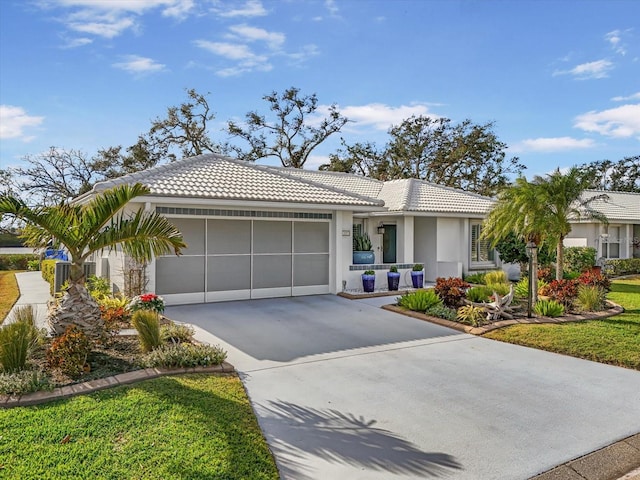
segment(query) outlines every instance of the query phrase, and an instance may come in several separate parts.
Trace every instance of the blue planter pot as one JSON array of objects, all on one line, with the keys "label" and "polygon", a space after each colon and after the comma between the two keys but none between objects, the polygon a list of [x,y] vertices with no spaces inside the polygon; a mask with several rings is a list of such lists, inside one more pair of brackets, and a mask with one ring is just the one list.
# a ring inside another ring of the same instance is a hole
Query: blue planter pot
[{"label": "blue planter pot", "polygon": [[353,264],[373,264],[375,261],[375,253],[372,251],[353,251]]},{"label": "blue planter pot", "polygon": [[388,272],[387,274],[388,286],[388,290],[391,291],[397,291],[399,287],[400,275],[400,273],[394,272]]},{"label": "blue planter pot", "polygon": [[424,285],[424,275],[423,271],[418,272],[414,271],[411,272],[412,283],[414,288],[422,288]]},{"label": "blue planter pot", "polygon": [[375,286],[375,275],[367,275],[363,274],[362,277],[363,291],[369,293],[374,292]]}]

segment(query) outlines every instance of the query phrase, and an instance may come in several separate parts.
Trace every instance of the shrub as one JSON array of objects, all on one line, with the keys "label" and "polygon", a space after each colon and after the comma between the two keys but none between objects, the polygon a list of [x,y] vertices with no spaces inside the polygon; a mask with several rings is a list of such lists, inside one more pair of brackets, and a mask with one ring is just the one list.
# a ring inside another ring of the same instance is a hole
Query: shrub
[{"label": "shrub", "polygon": [[[517,297],[527,298],[529,293],[529,280],[526,276],[516,284],[514,288],[514,292]],[[544,280],[538,278],[538,293],[544,287],[548,285]]]},{"label": "shrub", "polygon": [[585,271],[577,279],[580,284],[585,285],[592,286],[596,286],[604,290],[605,293],[610,291],[611,283],[608,277],[600,272],[590,271]]},{"label": "shrub", "polygon": [[511,283],[490,283],[492,284],[487,284],[487,288],[491,290],[491,293],[495,292],[502,296],[507,295],[510,291],[511,287]]},{"label": "shrub", "polygon": [[161,346],[149,353],[143,358],[142,364],[145,368],[160,367],[170,368],[173,367],[189,367],[219,365],[226,359],[227,354],[221,347],[208,345],[183,343],[171,344]]},{"label": "shrub", "polygon": [[85,285],[88,291],[93,298],[97,301],[103,298],[109,297],[111,294],[111,286],[109,282],[106,278],[98,277],[95,275],[90,275],[86,280]]},{"label": "shrub", "polygon": [[97,301],[99,306],[107,308],[123,308],[128,309],[130,302],[131,301],[127,298],[123,296],[121,297],[104,297]]},{"label": "shrub", "polygon": [[473,287],[466,291],[466,298],[471,301],[477,303],[482,302],[486,302],[490,301],[490,297],[493,293],[492,289],[486,286],[480,286],[476,287]]},{"label": "shrub", "polygon": [[129,326],[131,318],[131,313],[124,307],[109,307],[102,305],[100,305],[101,316],[104,323],[105,332],[111,335],[117,334],[121,329]]},{"label": "shrub", "polygon": [[3,326],[0,330],[0,371],[7,373],[14,373],[25,369],[29,356],[37,345],[38,337],[38,333],[33,324],[26,321],[17,321]]},{"label": "shrub", "polygon": [[40,263],[39,259],[32,259],[34,260],[29,260],[27,263],[27,270],[32,271],[38,271],[40,268]]},{"label": "shrub", "polygon": [[129,309],[133,312],[143,310],[155,312],[160,313],[164,312],[165,307],[164,300],[162,297],[152,293],[149,293],[136,296],[132,299],[129,305]]},{"label": "shrub", "polygon": [[413,311],[424,312],[431,307],[442,304],[441,300],[433,290],[418,290],[401,296],[398,301],[398,305]]},{"label": "shrub", "polygon": [[476,327],[482,325],[484,319],[486,315],[483,307],[476,306],[470,305],[466,305],[458,308],[456,317],[459,322],[467,324]]},{"label": "shrub", "polygon": [[186,342],[190,342],[194,334],[194,330],[191,326],[182,324],[177,324],[173,322],[170,323],[162,326],[160,330],[162,339],[166,342],[179,343]]},{"label": "shrub", "polygon": [[446,306],[454,308],[458,307],[462,302],[465,297],[466,291],[471,285],[459,278],[454,277],[444,278],[440,277],[436,279],[435,291]]},{"label": "shrub", "polygon": [[581,273],[593,267],[596,261],[596,249],[592,247],[564,247],[564,267],[565,271]]},{"label": "shrub", "polygon": [[435,305],[429,308],[425,312],[425,314],[452,321],[456,320],[457,313],[455,309],[450,308],[441,304],[439,305]]},{"label": "shrub", "polygon": [[571,308],[573,302],[577,296],[577,290],[579,283],[575,280],[554,280],[550,283],[541,289],[541,294],[547,296],[561,304],[567,308]]},{"label": "shrub", "polygon": [[53,388],[46,373],[40,370],[24,370],[12,373],[0,373],[0,394],[16,395],[20,395],[42,390],[50,390]]},{"label": "shrub", "polygon": [[485,274],[485,284],[499,284],[508,283],[506,272],[502,270],[493,270],[495,271],[490,271]]},{"label": "shrub", "polygon": [[555,271],[549,266],[546,266],[539,268],[537,273],[538,279],[541,279],[547,283],[549,283],[555,279]]},{"label": "shrub", "polygon": [[50,294],[53,295],[55,284],[54,286],[55,278],[55,266],[57,262],[55,259],[50,259],[48,260],[43,260],[41,263],[41,274],[43,279],[49,283],[50,287]]},{"label": "shrub", "polygon": [[362,275],[375,276],[375,271],[373,270],[366,270],[362,273],[364,274]]},{"label": "shrub", "polygon": [[69,325],[64,333],[53,341],[47,353],[47,363],[50,368],[59,370],[66,375],[72,378],[78,378],[83,374],[86,361],[92,347],[91,341],[81,329],[74,325]]},{"label": "shrub", "polygon": [[476,274],[472,274],[465,277],[465,281],[471,284],[475,284],[482,285],[486,284],[485,277],[485,273],[474,273]]},{"label": "shrub", "polygon": [[160,330],[158,314],[152,311],[146,310],[139,310],[134,312],[131,321],[133,326],[137,331],[142,350],[145,352],[149,352],[163,343],[160,334]]},{"label": "shrub", "polygon": [[591,312],[600,311],[604,309],[606,302],[606,294],[605,290],[598,286],[582,284],[578,288],[577,296],[574,302],[575,307],[580,311],[587,312]]},{"label": "shrub", "polygon": [[607,260],[605,264],[605,268],[607,272],[611,274],[616,276],[636,274],[640,274],[640,258],[630,258],[628,259],[623,259]]},{"label": "shrub", "polygon": [[414,264],[414,267],[413,265],[412,270],[416,272],[420,272],[423,271],[424,267],[424,265],[422,264],[416,263],[418,264]]},{"label": "shrub", "polygon": [[29,261],[38,260],[38,256],[33,254],[4,254],[0,256],[0,270],[28,270]]},{"label": "shrub", "polygon": [[553,300],[539,300],[536,304],[534,308],[535,313],[541,316],[550,317],[556,317],[564,315],[565,310],[564,306],[558,302]]},{"label": "shrub", "polygon": [[398,273],[398,267],[396,265],[392,265],[391,267],[390,265],[389,272],[392,273]]}]

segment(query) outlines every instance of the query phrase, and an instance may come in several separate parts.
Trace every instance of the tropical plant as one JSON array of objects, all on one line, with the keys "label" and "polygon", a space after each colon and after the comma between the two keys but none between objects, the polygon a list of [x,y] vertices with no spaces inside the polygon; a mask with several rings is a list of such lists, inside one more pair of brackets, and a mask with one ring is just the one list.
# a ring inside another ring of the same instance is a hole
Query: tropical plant
[{"label": "tropical plant", "polygon": [[470,305],[466,305],[459,308],[456,316],[457,320],[463,323],[476,327],[481,326],[486,316],[485,308],[478,306]]},{"label": "tropical plant", "polygon": [[62,334],[69,325],[78,325],[89,337],[98,338],[104,333],[99,306],[88,293],[84,283],[84,264],[87,258],[95,252],[111,250],[119,244],[125,254],[140,260],[149,260],[154,256],[170,253],[172,249],[177,255],[186,246],[179,231],[164,217],[154,212],[148,212],[141,208],[130,214],[125,214],[121,211],[132,199],[150,193],[149,189],[140,184],[117,186],[97,194],[86,202],[65,203],[57,206],[31,208],[21,199],[8,195],[0,196],[0,215],[7,215],[23,220],[27,223],[23,236],[29,246],[42,248],[51,242],[56,248],[62,245],[68,251],[71,261],[69,282],[71,287],[66,291],[57,308],[50,313],[49,322],[54,333]]},{"label": "tropical plant", "polygon": [[548,317],[558,317],[563,315],[565,311],[565,307],[557,301],[553,300],[539,300],[535,305],[534,310],[536,314],[541,316]]},{"label": "tropical plant", "polygon": [[424,267],[424,265],[418,263],[413,265],[412,271],[416,272],[420,272],[423,271]]},{"label": "tropical plant", "polygon": [[28,358],[38,344],[38,333],[33,324],[25,321],[17,321],[0,327],[0,372],[8,373],[12,373],[20,371],[26,368]]},{"label": "tropical plant", "polygon": [[129,308],[131,312],[135,312],[141,310],[148,310],[153,312],[160,313],[164,312],[165,306],[163,297],[157,295],[152,293],[148,293],[140,295],[134,297],[129,304]]},{"label": "tropical plant", "polygon": [[485,302],[489,301],[491,296],[493,292],[492,289],[487,286],[479,286],[473,287],[468,289],[466,293],[466,298],[470,301],[476,303]]},{"label": "tropical plant", "polygon": [[434,289],[438,296],[443,302],[446,307],[457,308],[465,297],[466,291],[471,285],[459,278],[455,277],[443,278],[438,276]]},{"label": "tropical plant", "polygon": [[485,276],[485,284],[494,284],[507,283],[508,281],[507,276],[505,271],[501,270],[494,270],[486,273]]},{"label": "tropical plant", "polygon": [[54,340],[47,352],[47,362],[49,367],[58,370],[72,378],[76,378],[80,376],[84,373],[88,355],[92,348],[92,342],[83,331],[74,325],[69,325],[64,333]]},{"label": "tropical plant", "polygon": [[87,279],[86,277],[85,285],[89,293],[95,300],[99,302],[103,298],[109,297],[112,293],[110,284],[108,279],[94,275],[90,275]]},{"label": "tropical plant", "polygon": [[177,324],[174,322],[168,322],[170,323],[160,326],[160,333],[163,341],[168,342],[175,343],[190,342],[195,332],[192,326],[181,324]]},{"label": "tropical plant", "polygon": [[608,277],[600,272],[592,271],[585,271],[577,278],[578,282],[583,285],[594,286],[601,288],[605,293],[610,291],[611,286],[611,282]]},{"label": "tropical plant", "polygon": [[547,296],[561,304],[567,308],[571,308],[576,297],[579,283],[575,280],[553,280],[553,281],[541,289],[540,294]]},{"label": "tropical plant", "polygon": [[425,313],[432,316],[452,321],[456,320],[457,313],[456,310],[445,306],[442,304],[438,304],[440,305],[435,305],[426,309]]},{"label": "tropical plant", "polygon": [[442,305],[442,301],[433,290],[416,290],[416,291],[405,294],[398,299],[398,305],[413,311],[423,312],[437,305]]},{"label": "tropical plant", "polygon": [[[526,277],[520,280],[514,287],[514,292],[516,296],[524,298],[528,297],[529,291],[529,279]],[[544,287],[548,285],[544,280],[538,278],[538,284],[537,282],[538,287],[536,290],[538,293]]]},{"label": "tropical plant", "polygon": [[493,293],[497,293],[502,296],[507,295],[510,291],[511,287],[511,283],[490,283],[492,284],[487,284],[486,287]]},{"label": "tropical plant", "polygon": [[363,275],[371,276],[375,275],[375,271],[373,270],[365,270],[363,273]]},{"label": "tropical plant", "polygon": [[392,273],[398,273],[398,267],[396,265],[392,265],[391,267],[390,265],[389,272]]},{"label": "tropical plant", "polygon": [[137,331],[141,347],[144,352],[149,352],[156,348],[162,344],[162,338],[160,332],[160,327],[158,315],[157,313],[149,310],[138,310],[133,314],[131,322],[133,326]]},{"label": "tropical plant", "polygon": [[353,251],[372,251],[372,244],[368,233],[364,232],[364,233],[358,235],[354,235],[353,244]]},{"label": "tropical plant", "polygon": [[564,253],[565,271],[581,273],[592,268],[595,264],[596,260],[596,249],[592,247],[564,247]]},{"label": "tropical plant", "polygon": [[464,277],[464,280],[470,284],[483,285],[486,283],[485,280],[485,273],[475,273]]},{"label": "tropical plant", "polygon": [[574,301],[574,306],[578,311],[591,312],[600,311],[604,309],[606,302],[606,293],[604,289],[598,286],[582,284],[578,288],[577,295]]}]

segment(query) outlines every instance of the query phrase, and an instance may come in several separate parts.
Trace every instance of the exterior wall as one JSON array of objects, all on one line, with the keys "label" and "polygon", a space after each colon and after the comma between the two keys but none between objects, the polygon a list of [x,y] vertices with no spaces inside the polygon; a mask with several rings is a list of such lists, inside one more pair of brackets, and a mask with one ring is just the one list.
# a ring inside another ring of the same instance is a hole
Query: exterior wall
[{"label": "exterior wall", "polygon": [[619,228],[619,258],[623,259],[628,258],[633,258],[634,254],[640,255],[637,249],[634,253],[633,239],[640,230],[639,226],[634,224],[611,221],[607,227],[599,223],[576,223],[572,224],[572,231],[565,239],[564,243],[565,247],[572,246],[585,246],[595,248],[597,258],[604,257],[606,252],[604,245],[606,241],[605,233],[613,231],[613,228]]},{"label": "exterior wall", "polygon": [[437,219],[433,217],[415,217],[414,222],[414,258],[416,262],[422,262],[425,266],[425,281],[434,282],[438,275],[438,268]]},{"label": "exterior wall", "polygon": [[468,220],[460,218],[437,218],[437,277],[461,276],[466,269],[468,264],[469,250],[469,243]]}]

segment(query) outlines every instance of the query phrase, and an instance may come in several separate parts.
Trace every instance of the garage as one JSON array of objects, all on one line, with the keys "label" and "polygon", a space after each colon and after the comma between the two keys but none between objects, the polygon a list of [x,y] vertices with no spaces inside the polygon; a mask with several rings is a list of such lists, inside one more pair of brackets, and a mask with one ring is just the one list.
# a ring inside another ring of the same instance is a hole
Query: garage
[{"label": "garage", "polygon": [[170,255],[157,258],[155,268],[156,292],[164,297],[168,304],[211,302],[229,300],[263,298],[329,293],[330,237],[330,226],[331,214],[316,213],[236,211],[211,212],[217,214],[224,213],[228,218],[169,218],[182,233],[188,246],[180,257]]}]

